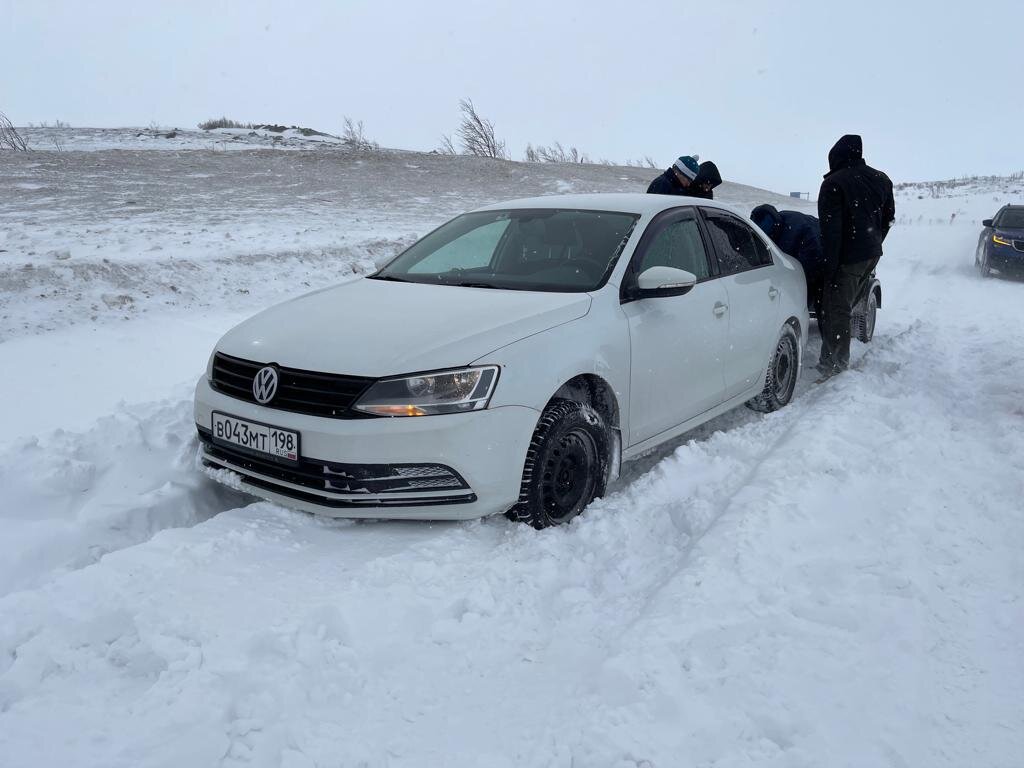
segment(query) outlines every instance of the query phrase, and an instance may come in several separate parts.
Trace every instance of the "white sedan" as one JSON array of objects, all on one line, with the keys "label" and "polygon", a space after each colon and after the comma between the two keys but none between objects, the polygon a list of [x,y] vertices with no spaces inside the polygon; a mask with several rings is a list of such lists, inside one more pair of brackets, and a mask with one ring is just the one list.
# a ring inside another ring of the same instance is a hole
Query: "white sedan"
[{"label": "white sedan", "polygon": [[273,306],[229,331],[218,343],[195,393],[195,416],[205,464],[216,478],[287,506],[336,517],[460,519],[503,513],[538,527],[567,522],[601,495],[623,460],[629,460],[739,405],[770,411],[786,405],[793,396],[808,328],[805,280],[801,266],[781,252],[745,217],[716,202],[658,195],[606,194],[533,198],[498,204],[459,216],[424,237],[375,274]]}]

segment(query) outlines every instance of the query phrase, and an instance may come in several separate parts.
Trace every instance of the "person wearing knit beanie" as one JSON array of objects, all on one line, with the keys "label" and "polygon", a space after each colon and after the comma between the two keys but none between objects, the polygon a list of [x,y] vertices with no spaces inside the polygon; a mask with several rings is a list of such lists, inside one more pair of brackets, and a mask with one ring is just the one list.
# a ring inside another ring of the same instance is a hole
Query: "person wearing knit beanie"
[{"label": "person wearing knit beanie", "polygon": [[668,169],[651,182],[647,190],[649,194],[688,195],[688,190],[692,185],[700,170],[697,156],[684,155],[679,157]]}]

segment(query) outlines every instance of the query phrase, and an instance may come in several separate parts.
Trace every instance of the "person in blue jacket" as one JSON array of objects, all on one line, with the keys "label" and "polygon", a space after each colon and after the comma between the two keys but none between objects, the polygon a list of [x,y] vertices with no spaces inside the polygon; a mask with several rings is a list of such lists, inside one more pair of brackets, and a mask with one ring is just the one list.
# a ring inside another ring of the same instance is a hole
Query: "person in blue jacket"
[{"label": "person in blue jacket", "polygon": [[808,306],[820,315],[826,268],[821,241],[821,232],[819,220],[814,216],[790,210],[779,211],[773,205],[763,204],[753,209],[750,218],[773,242],[780,250],[796,259],[803,266],[807,283]]}]

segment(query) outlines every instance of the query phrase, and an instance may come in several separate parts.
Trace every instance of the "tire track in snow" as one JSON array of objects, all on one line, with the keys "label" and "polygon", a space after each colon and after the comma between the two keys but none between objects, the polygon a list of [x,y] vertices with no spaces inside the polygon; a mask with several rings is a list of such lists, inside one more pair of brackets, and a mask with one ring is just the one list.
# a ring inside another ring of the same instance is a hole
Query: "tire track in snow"
[{"label": "tire track in snow", "polygon": [[[946,343],[963,350],[936,322],[915,321],[864,352],[852,372],[821,387],[778,451],[757,472],[762,472],[695,545],[688,564],[649,601],[642,616],[624,634],[584,706],[592,705],[591,740],[572,747],[579,760],[619,753],[659,766],[686,752],[695,764],[754,762],[772,765],[821,764],[807,755],[842,754],[844,764],[952,765],[992,764],[991,755],[1020,754],[1021,738],[990,719],[994,710],[1020,722],[1020,684],[1003,654],[1012,633],[1005,617],[1015,546],[1023,533],[1015,503],[1023,487],[1009,475],[993,483],[969,484],[992,459],[990,424],[1001,419],[982,411],[967,368],[947,366]],[[946,455],[958,449],[946,437],[985,449],[950,464]],[[992,340],[988,353],[1013,357],[1013,352]],[[974,547],[985,555],[976,561],[964,551]]]}]

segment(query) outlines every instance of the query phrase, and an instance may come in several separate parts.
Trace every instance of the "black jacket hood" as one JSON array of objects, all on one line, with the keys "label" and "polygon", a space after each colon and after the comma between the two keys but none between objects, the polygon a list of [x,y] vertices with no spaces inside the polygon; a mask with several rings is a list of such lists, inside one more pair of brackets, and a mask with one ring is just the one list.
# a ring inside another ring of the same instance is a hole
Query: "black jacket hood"
[{"label": "black jacket hood", "polygon": [[847,134],[839,139],[829,152],[828,159],[831,172],[863,163],[863,151],[862,140],[860,136]]},{"label": "black jacket hood", "polygon": [[778,210],[773,206],[769,204],[763,204],[756,207],[751,211],[750,218],[760,227],[763,221],[767,219],[769,223],[768,228],[765,233],[771,236],[774,228],[780,222],[780,215]]},{"label": "black jacket hood", "polygon": [[705,187],[709,189],[713,189],[722,183],[722,178],[716,164],[710,161],[700,162],[698,173],[693,182],[694,185]]}]

